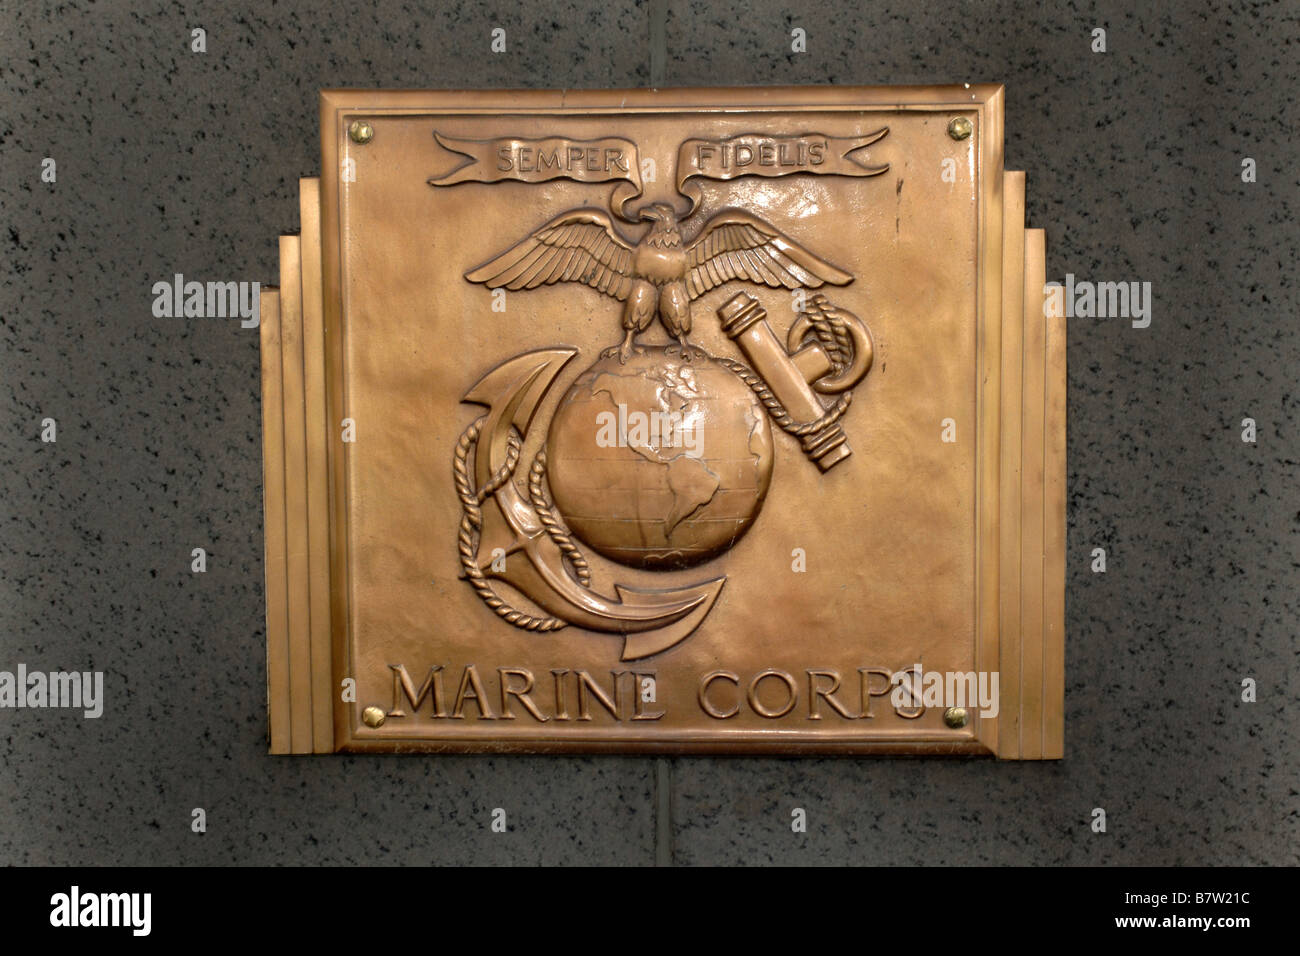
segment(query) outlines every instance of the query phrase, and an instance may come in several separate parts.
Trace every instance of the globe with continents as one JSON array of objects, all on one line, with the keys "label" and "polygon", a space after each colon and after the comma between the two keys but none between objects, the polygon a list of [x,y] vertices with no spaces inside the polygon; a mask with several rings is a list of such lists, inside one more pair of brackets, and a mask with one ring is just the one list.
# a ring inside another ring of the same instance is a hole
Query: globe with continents
[{"label": "globe with continents", "polygon": [[582,373],[560,401],[548,434],[548,471],[554,503],[575,536],[605,557],[628,565],[650,569],[676,569],[704,562],[733,546],[754,522],[769,486],[773,461],[772,435],[766,411],[748,386],[737,375],[695,347],[685,359],[680,347],[638,347],[624,364],[616,354],[602,359]]}]

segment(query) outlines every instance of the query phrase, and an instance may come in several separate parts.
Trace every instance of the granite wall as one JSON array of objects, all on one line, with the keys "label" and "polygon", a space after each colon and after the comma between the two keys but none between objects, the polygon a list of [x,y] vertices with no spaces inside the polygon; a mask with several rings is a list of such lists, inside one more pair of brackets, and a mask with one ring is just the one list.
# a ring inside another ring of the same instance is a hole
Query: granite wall
[{"label": "granite wall", "polygon": [[[0,241],[6,254],[0,296],[0,668],[103,669],[108,703],[100,720],[64,711],[0,710],[0,863],[591,863],[1150,864],[1297,863],[1300,832],[1297,791],[1296,630],[1300,550],[1296,208],[1300,188],[1289,131],[1299,127],[1296,3],[1126,3],[624,2],[295,4],[114,2],[0,3]],[[151,284],[175,274],[275,282],[278,234],[297,229],[297,177],[318,174],[317,89],[324,87],[587,87],[663,85],[964,83],[1007,84],[1007,168],[1028,170],[1028,222],[1048,230],[1048,276],[1150,281],[1155,301],[1149,329],[1120,320],[1075,320],[1069,337],[1067,759],[1043,765],[936,759],[691,759],[495,757],[269,759],[266,748],[258,337],[232,321],[154,319]],[[491,807],[509,808],[510,833],[490,831]],[[190,550],[208,548],[208,573],[190,573]],[[508,53],[489,54],[491,28],[507,30]],[[808,810],[808,833],[790,832],[792,806]],[[792,28],[807,30],[808,53],[789,53]],[[191,808],[207,810],[207,833],[191,833]],[[1093,807],[1107,809],[1107,833],[1089,829]],[[1258,681],[1258,702],[1241,702],[1242,678]],[[1093,547],[1108,553],[1106,574],[1090,571]],[[192,28],[206,30],[206,53],[190,52]],[[1242,182],[1242,157],[1257,161],[1257,183]],[[1090,51],[1096,26],[1107,29],[1107,53]],[[1241,441],[1242,418],[1257,420],[1257,442]],[[40,441],[44,418],[57,420],[57,443]],[[56,159],[57,182],[41,181],[43,158]]]}]

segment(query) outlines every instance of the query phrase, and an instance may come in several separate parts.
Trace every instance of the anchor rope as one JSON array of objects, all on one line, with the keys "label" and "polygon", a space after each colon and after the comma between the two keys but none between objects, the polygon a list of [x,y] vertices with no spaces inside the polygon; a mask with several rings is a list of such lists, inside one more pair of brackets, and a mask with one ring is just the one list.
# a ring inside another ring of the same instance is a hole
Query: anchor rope
[{"label": "anchor rope", "polygon": [[572,568],[579,582],[585,587],[589,587],[591,574],[588,562],[556,516],[543,483],[547,466],[547,451],[542,448],[535,457],[530,470],[529,485],[530,499],[548,534],[557,545]]},{"label": "anchor rope", "polygon": [[458,536],[458,548],[461,562],[466,578],[485,604],[508,623],[529,631],[548,632],[567,627],[567,622],[553,616],[535,616],[514,607],[501,597],[478,565],[477,557],[482,518],[482,503],[510,480],[519,461],[521,440],[513,427],[509,436],[506,461],[481,488],[474,488],[469,472],[468,461],[471,453],[476,447],[486,415],[471,423],[462,433],[457,442],[453,466],[453,475],[458,495],[462,504],[462,515]]}]

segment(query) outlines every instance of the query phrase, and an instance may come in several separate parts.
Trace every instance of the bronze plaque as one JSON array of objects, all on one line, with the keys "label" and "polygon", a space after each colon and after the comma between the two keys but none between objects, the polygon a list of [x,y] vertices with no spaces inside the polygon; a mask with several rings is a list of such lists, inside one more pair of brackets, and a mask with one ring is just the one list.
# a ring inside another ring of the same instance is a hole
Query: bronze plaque
[{"label": "bronze plaque", "polygon": [[301,180],[301,235],[281,238],[280,288],[262,299],[269,709],[272,753],[383,751],[845,753],[967,753],[1022,760],[1063,755],[1065,319],[1045,317],[1043,233],[1024,228],[1024,174],[1003,171],[1001,86],[915,88],[777,88],[608,91],[326,92],[321,95],[322,178]]}]

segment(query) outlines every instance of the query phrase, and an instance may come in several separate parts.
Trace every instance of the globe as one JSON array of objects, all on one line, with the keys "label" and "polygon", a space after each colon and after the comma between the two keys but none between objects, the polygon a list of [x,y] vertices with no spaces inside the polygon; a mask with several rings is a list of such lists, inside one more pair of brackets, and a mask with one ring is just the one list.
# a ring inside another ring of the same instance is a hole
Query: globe
[{"label": "globe", "polygon": [[686,360],[678,347],[639,347],[624,364],[617,355],[603,358],[580,375],[560,401],[547,437],[548,477],[556,506],[574,535],[604,557],[645,569],[679,569],[709,560],[733,546],[755,521],[769,486],[773,463],[772,435],[766,412],[750,388],[730,370],[696,348]]}]

